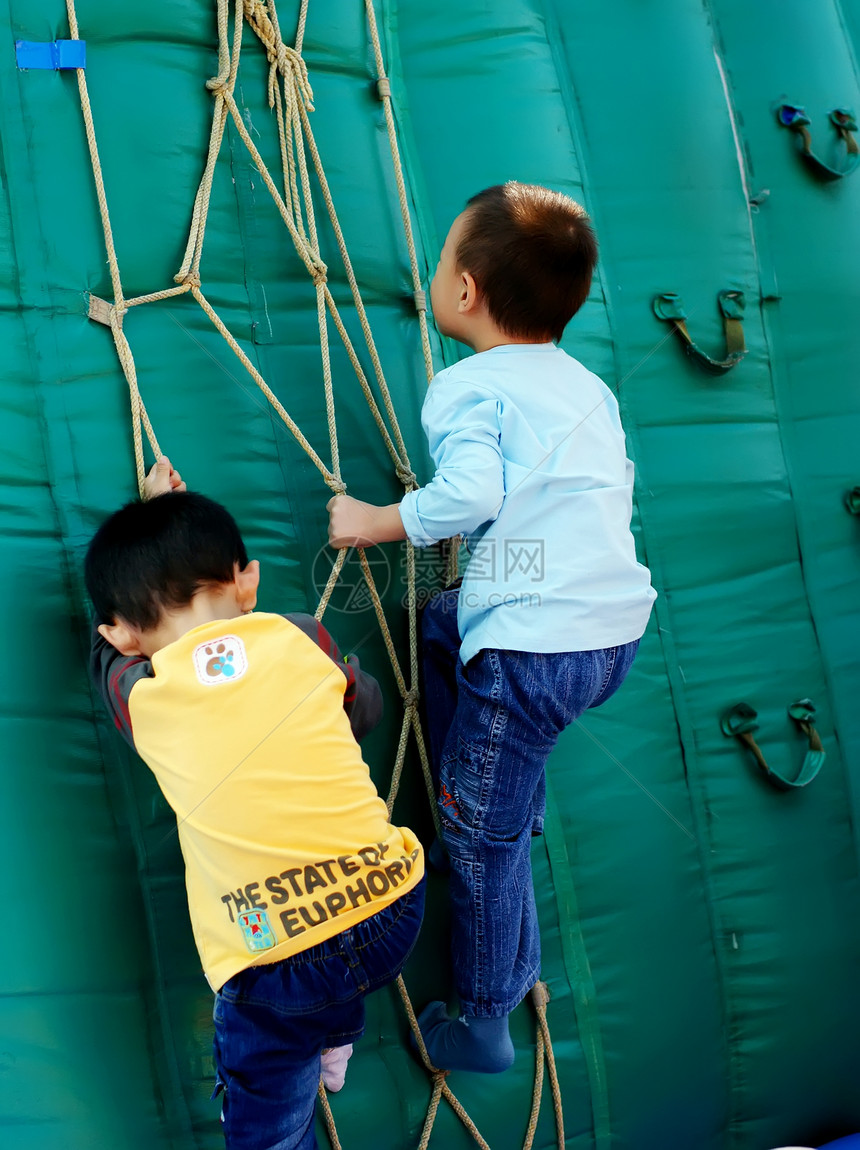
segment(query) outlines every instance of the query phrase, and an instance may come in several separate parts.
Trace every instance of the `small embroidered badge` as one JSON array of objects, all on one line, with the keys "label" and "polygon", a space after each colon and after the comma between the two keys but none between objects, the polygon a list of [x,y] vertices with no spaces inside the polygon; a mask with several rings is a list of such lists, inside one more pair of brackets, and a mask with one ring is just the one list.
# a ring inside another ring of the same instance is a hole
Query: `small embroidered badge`
[{"label": "small embroidered badge", "polygon": [[450,816],[459,821],[460,819],[460,813],[455,798],[446,785],[442,782],[441,787],[441,795],[440,802]]},{"label": "small embroidered badge", "polygon": [[237,921],[241,928],[247,948],[253,953],[270,949],[276,945],[276,939],[269,923],[266,911],[255,909],[251,911],[239,913]]},{"label": "small embroidered badge", "polygon": [[192,658],[198,679],[203,685],[215,685],[238,680],[246,672],[248,665],[244,644],[241,639],[234,635],[226,635],[198,645],[194,650]]}]

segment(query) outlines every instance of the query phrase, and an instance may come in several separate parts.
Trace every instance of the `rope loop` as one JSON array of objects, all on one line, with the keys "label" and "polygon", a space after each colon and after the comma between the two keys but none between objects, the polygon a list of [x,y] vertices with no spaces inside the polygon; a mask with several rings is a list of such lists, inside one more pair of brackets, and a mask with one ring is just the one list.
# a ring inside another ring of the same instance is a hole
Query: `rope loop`
[{"label": "rope loop", "polygon": [[216,97],[220,96],[224,99],[228,93],[228,84],[227,80],[219,76],[208,79],[205,85],[208,90]]}]

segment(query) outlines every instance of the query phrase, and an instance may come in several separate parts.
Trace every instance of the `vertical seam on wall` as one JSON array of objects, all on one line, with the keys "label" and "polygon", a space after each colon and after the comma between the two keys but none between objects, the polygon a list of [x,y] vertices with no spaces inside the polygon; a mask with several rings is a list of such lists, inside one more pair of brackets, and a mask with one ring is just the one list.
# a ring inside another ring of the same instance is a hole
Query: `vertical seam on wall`
[{"label": "vertical seam on wall", "polygon": [[[393,80],[391,102],[400,151],[403,174],[413,225],[413,235],[420,237],[420,243],[415,244],[420,267],[423,263],[422,280],[429,296],[429,283],[432,276],[428,252],[439,252],[440,246],[432,215],[428,207],[429,199],[415,142],[399,43],[398,20],[395,0],[381,0],[381,16],[380,21],[385,49],[387,75]],[[432,311],[429,307],[427,314],[432,349],[442,360],[443,366],[449,366],[463,357],[457,352],[455,342],[438,331]],[[398,231],[403,225],[398,217]],[[433,336],[437,345],[433,349]]]},{"label": "vertical seam on wall", "polygon": [[[678,739],[685,770],[687,795],[694,828],[699,869],[706,894],[707,911],[715,969],[719,979],[718,991],[725,1020],[731,1019],[729,984],[722,949],[723,932],[714,896],[704,844],[706,840],[706,820],[702,819],[690,786],[690,766],[697,763],[695,729],[688,713],[671,626],[671,610],[667,595],[658,594],[654,607],[663,659],[678,731]],[[555,12],[555,0],[542,0],[547,24],[547,38],[553,52],[560,88],[578,161],[586,206],[593,219],[601,215],[588,203],[584,139],[576,97],[576,88],[565,57],[559,51],[561,36]],[[648,500],[641,494],[648,486],[641,482],[642,468],[637,461],[637,468],[640,478],[634,498],[639,513],[646,562],[661,586],[665,586],[658,536],[651,526]],[[623,387],[624,374],[618,352],[619,342],[613,335],[616,329],[611,297],[601,263],[597,268],[610,333],[616,372],[619,407],[630,416]],[[729,1026],[723,1026],[724,1058],[730,1073],[738,1061],[728,1037]],[[728,1099],[730,1128],[734,1130],[733,1109],[739,1074],[731,1072]],[[626,435],[638,448],[639,440],[637,423],[632,418],[624,423]],[[634,453],[639,459],[640,453],[634,447]]]},{"label": "vertical seam on wall", "polygon": [[[841,750],[830,667],[821,644],[815,611],[815,597],[810,592],[805,571],[801,505],[796,496],[792,468],[793,421],[787,383],[792,370],[786,359],[774,354],[774,347],[780,343],[781,315],[779,308],[778,281],[768,226],[763,211],[757,213],[760,222],[757,230],[755,217],[748,201],[747,208],[752,250],[759,290],[761,325],[781,453],[792,510],[798,567],[819,666],[827,690],[831,724],[830,736],[838,747],[842,787],[848,800],[846,814],[855,851],[855,874],[860,876],[860,847],[853,823],[850,782],[846,759]],[[711,0],[702,0],[712,29],[714,55],[718,63],[733,130],[738,144],[738,162],[744,187],[752,190],[744,165],[745,147],[729,73],[725,63],[725,49],[718,31],[718,22]],[[858,69],[838,0],[833,0],[840,24],[847,41],[855,75]],[[766,301],[774,306],[764,307]]]},{"label": "vertical seam on wall", "polygon": [[563,960],[591,1091],[591,1108],[596,1150],[609,1150],[612,1139],[607,1074],[596,992],[587,952],[563,826],[551,778],[546,772],[546,820],[544,836],[558,914]]},{"label": "vertical seam on wall", "polygon": [[841,0],[832,0],[833,6],[842,31],[847,51],[851,61],[853,71],[858,84],[860,84],[860,68],[854,46],[853,36],[852,35],[844,15]]},{"label": "vertical seam on wall", "polygon": [[[263,378],[272,380],[271,355],[267,349],[277,340],[267,309],[264,305],[265,316],[270,338],[261,344],[255,339],[259,318],[252,285],[256,286],[265,300],[265,286],[257,275],[252,260],[255,256],[251,241],[259,235],[256,200],[250,187],[256,170],[243,144],[240,151],[236,150],[237,132],[232,118],[228,117],[226,125],[227,149],[242,259],[242,285],[245,292],[249,321],[246,352]],[[227,371],[228,378],[234,379],[249,398],[252,405],[263,411],[271,428],[272,444],[284,485],[283,497],[289,511],[289,520],[293,525],[301,524],[308,529],[294,532],[295,547],[305,555],[299,566],[305,590],[305,606],[313,600],[312,572],[320,546],[313,547],[308,540],[320,538],[318,522],[312,521],[292,497],[298,482],[308,482],[309,469],[305,452],[290,461],[288,454],[292,436],[285,445],[285,426],[270,403],[257,402],[252,392]],[[243,112],[247,111],[243,90],[240,86],[238,103]]]},{"label": "vertical seam on wall", "polygon": [[[766,314],[761,305],[763,294],[762,262],[758,239],[755,231],[749,195],[752,190],[744,158],[744,142],[731,90],[729,75],[718,33],[716,18],[709,0],[703,0],[703,7],[709,26],[715,63],[724,95],[737,157],[739,177],[744,198],[748,226],[750,251],[755,272],[764,341],[782,457],[789,491],[793,500],[788,464],[784,448],[781,423],[774,384],[773,363],[768,339]],[[731,1073],[729,1082],[731,1111],[729,1125],[729,1135],[734,1145],[742,1141],[742,1107],[744,1075],[744,1056],[738,1040],[733,1038],[734,1026],[726,1025],[725,1030]],[[722,932],[715,935],[715,951],[721,975],[721,987],[729,1024],[740,1014],[735,1002],[727,966],[722,959]],[[714,909],[715,921],[718,912]]]},{"label": "vertical seam on wall", "polygon": [[[848,817],[852,832],[858,874],[860,874],[860,829],[854,819],[854,812],[860,803],[860,781],[857,782],[857,798],[854,793],[855,788],[847,755],[841,754],[844,784],[848,801]],[[852,66],[856,82],[860,87],[860,67],[855,49],[853,36],[844,15],[841,0],[833,0],[834,7],[843,35]],[[830,688],[830,667],[822,649],[822,661],[826,681],[833,700],[837,699],[837,693]],[[832,714],[835,740],[840,743],[837,726],[837,707],[834,704]],[[814,627],[815,622],[812,599],[809,604]]]}]

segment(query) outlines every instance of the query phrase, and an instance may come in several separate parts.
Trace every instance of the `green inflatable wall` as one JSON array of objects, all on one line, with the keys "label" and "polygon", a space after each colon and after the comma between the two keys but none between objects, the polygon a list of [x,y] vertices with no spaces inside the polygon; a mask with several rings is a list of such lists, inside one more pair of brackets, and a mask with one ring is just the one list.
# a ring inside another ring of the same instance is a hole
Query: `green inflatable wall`
[{"label": "green inflatable wall", "polygon": [[[567,731],[550,763],[548,832],[533,848],[552,1032],[569,1150],[757,1150],[819,1143],[860,1129],[860,934],[857,825],[860,784],[860,523],[846,494],[860,483],[860,398],[856,361],[860,193],[849,119],[827,116],[858,104],[858,0],[576,0],[375,0],[424,287],[449,222],[476,189],[508,179],[546,183],[584,200],[601,237],[601,263],[591,296],[563,343],[617,391],[637,472],[635,533],[660,595],[632,677],[618,697]],[[91,296],[114,301],[75,72],[16,68],[14,40],[49,42],[70,36],[62,0],[10,1],[2,10],[0,506],[3,668],[0,814],[5,903],[0,980],[0,1144],[7,1150],[208,1150],[221,1144],[210,1051],[211,1002],[190,936],[174,822],[147,770],[121,744],[91,695],[86,670],[88,611],[80,571],[86,542],[102,518],[136,490],[127,391],[108,327],[87,318]],[[188,293],[129,310],[122,323],[159,441],[191,484],[230,505],[263,567],[263,609],[314,610],[325,579],[326,484],[199,306]],[[208,145],[214,98],[204,83],[218,71],[215,3],[79,0],[76,13],[125,297],[167,289],[180,265]],[[364,7],[356,0],[311,2],[302,47],[314,92],[313,127],[415,471],[429,476],[419,418],[425,375],[398,196]],[[232,119],[217,161],[200,276],[205,294],[321,457],[330,460],[314,288]],[[331,1100],[344,1150],[406,1150],[417,1145],[432,1085],[405,1047],[407,1025],[394,990],[376,995],[344,1091]],[[536,1026],[528,1003],[514,1015],[517,1064],[504,1078],[452,1075],[450,1083],[493,1150],[522,1146],[530,1109]],[[400,732],[399,691],[353,559],[325,622],[384,684],[389,718],[366,744],[374,775],[385,792]],[[390,502],[402,490],[341,343],[331,330],[343,478],[356,496]],[[265,52],[247,28],[235,97],[246,129],[274,174],[280,164]],[[727,354],[718,293],[742,293],[746,356],[723,374],[706,373],[652,304],[664,292],[682,297],[690,338],[714,360]],[[773,772],[792,780],[818,762],[788,705],[811,698],[826,760],[808,786],[779,789],[719,719],[741,701],[757,712],[756,740]],[[405,973],[415,1004],[447,993],[444,881],[436,876],[419,952]],[[372,556],[400,658],[408,651],[402,557],[393,546]],[[369,371],[338,250],[314,184],[328,283]],[[427,836],[432,828],[413,745],[395,814]],[[466,1147],[475,1143],[444,1102],[430,1146]],[[803,135],[775,115],[783,104],[805,106],[814,161],[801,155]],[[541,1104],[534,1147],[557,1145],[549,1096]],[[298,3],[279,0],[284,40],[295,36]],[[464,353],[430,332],[437,367]],[[439,574],[422,559],[418,575],[427,587]]]}]

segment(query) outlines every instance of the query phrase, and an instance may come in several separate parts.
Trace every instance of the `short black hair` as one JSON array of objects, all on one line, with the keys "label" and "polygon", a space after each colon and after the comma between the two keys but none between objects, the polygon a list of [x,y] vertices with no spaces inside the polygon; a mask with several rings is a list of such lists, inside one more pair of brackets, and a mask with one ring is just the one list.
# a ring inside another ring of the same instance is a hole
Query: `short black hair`
[{"label": "short black hair", "polygon": [[101,622],[114,623],[119,619],[147,631],[157,626],[164,612],[188,605],[202,585],[232,582],[235,563],[244,570],[249,560],[236,522],[224,506],[196,492],[172,492],[144,501],[131,501],[104,522],[90,543],[85,562],[86,587]]},{"label": "short black hair", "polygon": [[456,253],[457,265],[471,274],[485,301],[491,319],[508,335],[539,341],[559,340],[567,323],[587,299],[598,254],[597,241],[585,208],[568,196],[544,187],[512,181],[487,188],[468,200],[464,225]]}]

